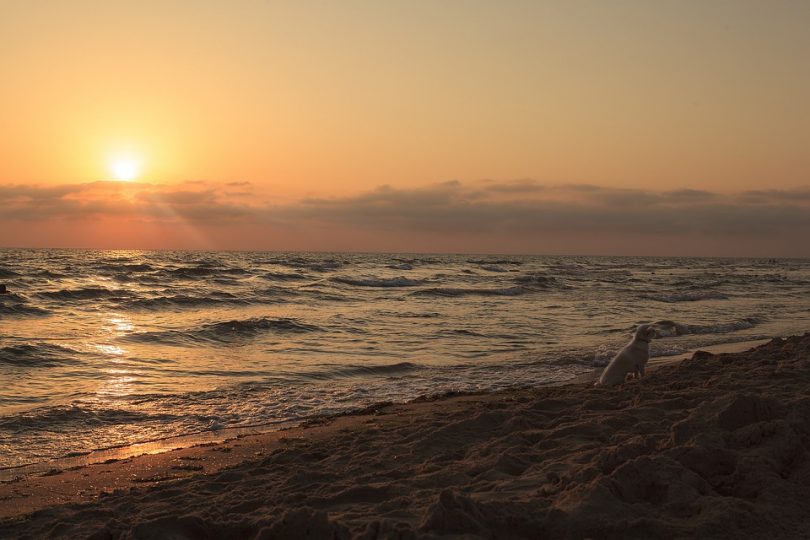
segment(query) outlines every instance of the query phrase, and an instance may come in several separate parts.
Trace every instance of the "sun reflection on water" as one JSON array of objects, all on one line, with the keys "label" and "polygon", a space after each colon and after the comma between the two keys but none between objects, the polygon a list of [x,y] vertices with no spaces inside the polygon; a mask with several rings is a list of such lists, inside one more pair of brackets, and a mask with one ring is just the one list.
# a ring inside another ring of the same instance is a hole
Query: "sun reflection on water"
[{"label": "sun reflection on water", "polygon": [[[104,355],[108,355],[113,357],[121,357],[127,353],[126,349],[116,345],[104,344],[95,344],[95,348]],[[115,362],[115,358],[111,359]]]},{"label": "sun reflection on water", "polygon": [[[104,355],[108,363],[101,370],[105,377],[102,383],[96,390],[96,396],[109,399],[122,398],[135,392],[135,386],[138,380],[137,373],[130,368],[127,361],[129,351],[120,345],[108,343],[98,343],[94,345],[97,350]],[[106,316],[105,332],[114,338],[119,338],[133,331],[135,327],[130,319],[116,314],[115,316]]]},{"label": "sun reflection on water", "polygon": [[108,320],[111,326],[108,329],[110,332],[115,333],[117,338],[125,334],[133,331],[134,326],[130,319],[119,316],[111,318]]},{"label": "sun reflection on water", "polygon": [[104,396],[110,398],[119,398],[129,395],[134,392],[134,384],[137,380],[129,370],[109,370],[105,372],[111,376],[105,380],[96,392],[96,396]]}]

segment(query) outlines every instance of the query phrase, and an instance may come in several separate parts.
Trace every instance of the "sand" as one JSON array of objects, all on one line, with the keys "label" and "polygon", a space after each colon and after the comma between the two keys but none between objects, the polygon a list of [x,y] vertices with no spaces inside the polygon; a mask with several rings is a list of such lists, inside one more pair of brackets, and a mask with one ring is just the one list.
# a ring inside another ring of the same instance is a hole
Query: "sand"
[{"label": "sand", "polygon": [[810,538],[810,335],[772,341],[747,352],[727,354],[700,352],[678,364],[662,366],[641,380],[603,389],[583,382],[564,386],[452,397],[379,407],[361,415],[337,418],[323,424],[276,433],[249,436],[226,442],[32,476],[0,484],[0,537],[133,538],[697,538]]}]

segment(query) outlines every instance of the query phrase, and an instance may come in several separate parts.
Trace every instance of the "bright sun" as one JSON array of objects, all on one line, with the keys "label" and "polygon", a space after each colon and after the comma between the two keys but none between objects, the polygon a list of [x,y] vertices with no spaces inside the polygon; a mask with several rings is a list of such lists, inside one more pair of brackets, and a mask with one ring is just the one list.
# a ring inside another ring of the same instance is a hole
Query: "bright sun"
[{"label": "bright sun", "polygon": [[138,159],[130,156],[116,156],[110,160],[110,169],[113,176],[116,180],[123,181],[134,181],[141,175],[141,164]]}]

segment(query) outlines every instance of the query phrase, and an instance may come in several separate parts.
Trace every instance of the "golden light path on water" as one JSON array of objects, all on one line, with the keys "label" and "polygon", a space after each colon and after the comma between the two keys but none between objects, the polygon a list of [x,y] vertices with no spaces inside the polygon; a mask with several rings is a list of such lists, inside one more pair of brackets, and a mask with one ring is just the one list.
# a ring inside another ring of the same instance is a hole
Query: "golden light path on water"
[{"label": "golden light path on water", "polygon": [[[137,372],[129,368],[126,358],[129,350],[119,345],[104,343],[97,343],[93,345],[103,356],[105,364],[101,371],[105,378],[96,391],[97,398],[102,401],[120,399],[133,393],[135,384],[137,380]],[[106,317],[106,323],[103,328],[103,333],[113,339],[121,338],[129,332],[133,331],[135,327],[130,319],[120,315]],[[122,433],[126,430],[126,425],[119,428]]]}]

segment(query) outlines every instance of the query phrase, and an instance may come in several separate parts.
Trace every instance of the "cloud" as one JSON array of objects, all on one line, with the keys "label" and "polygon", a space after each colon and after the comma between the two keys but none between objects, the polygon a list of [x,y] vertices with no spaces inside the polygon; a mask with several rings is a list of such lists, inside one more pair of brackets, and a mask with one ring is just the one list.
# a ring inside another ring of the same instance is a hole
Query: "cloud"
[{"label": "cloud", "polygon": [[465,183],[452,181],[416,188],[402,188],[386,185],[353,196],[333,197],[313,197],[286,204],[267,203],[251,184],[241,183],[238,195],[228,191],[228,185],[199,182],[168,186],[138,183],[100,182],[47,187],[19,185],[0,186],[0,227],[11,230],[3,221],[45,222],[54,220],[83,221],[105,218],[121,218],[153,223],[194,225],[212,230],[219,227],[250,229],[256,238],[268,237],[260,230],[273,227],[317,237],[316,231],[359,238],[413,238],[415,246],[429,246],[443,238],[467,238],[472,245],[480,238],[488,238],[495,248],[505,239],[542,250],[541,239],[569,237],[574,242],[609,236],[616,238],[654,237],[660,240],[689,237],[696,241],[734,239],[741,246],[752,237],[782,241],[810,233],[810,189],[746,191],[733,195],[686,188],[667,191],[616,188],[582,184],[547,185],[528,179],[507,182],[485,181]]},{"label": "cloud", "polygon": [[27,221],[58,219],[93,219],[101,217],[123,217],[150,218],[165,220],[217,220],[247,217],[256,211],[254,206],[238,203],[204,182],[189,182],[179,186],[161,186],[143,183],[94,182],[83,184],[75,184],[52,187],[17,185],[0,186],[0,198],[4,203],[0,210],[0,219],[11,219]]},{"label": "cloud", "polygon": [[[539,186],[535,189],[526,181],[519,186],[533,188],[511,191],[514,184],[505,183],[506,190],[500,190],[498,185],[488,185],[485,189],[499,194],[514,193],[520,197],[482,199],[478,189],[469,189],[460,183],[415,189],[398,189],[387,186],[361,196],[329,199],[309,199],[279,211],[289,219],[335,223],[360,228],[370,227],[391,230],[414,230],[434,233],[451,232],[511,232],[525,234],[557,232],[599,233],[718,234],[723,235],[774,234],[780,231],[810,228],[810,214],[807,207],[786,196],[779,204],[750,204],[737,196],[724,196],[706,191],[686,189],[660,192],[583,185],[565,186]],[[536,193],[536,197],[527,197],[526,193]]]},{"label": "cloud", "polygon": [[790,190],[754,190],[743,192],[740,199],[752,204],[763,204],[789,202],[810,202],[810,187],[804,188]]},{"label": "cloud", "polygon": [[663,193],[662,197],[666,200],[674,202],[691,203],[701,203],[709,201],[717,200],[718,196],[708,191],[691,189],[680,189]]}]

